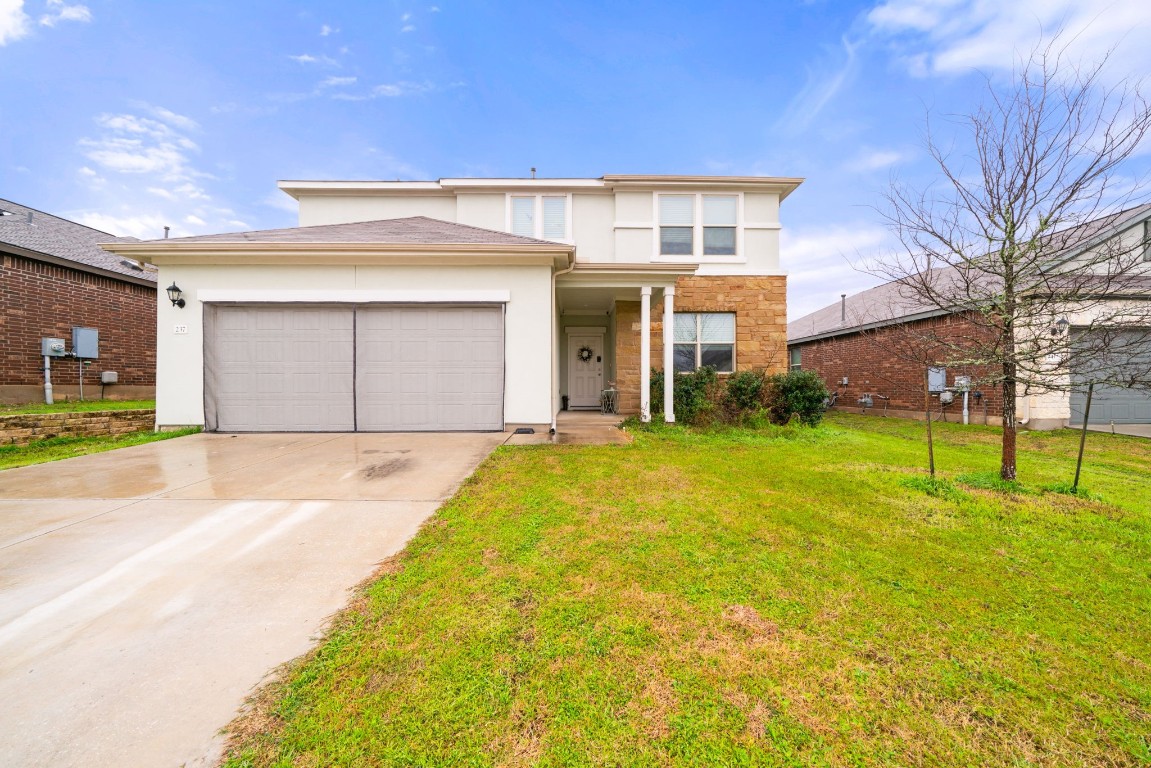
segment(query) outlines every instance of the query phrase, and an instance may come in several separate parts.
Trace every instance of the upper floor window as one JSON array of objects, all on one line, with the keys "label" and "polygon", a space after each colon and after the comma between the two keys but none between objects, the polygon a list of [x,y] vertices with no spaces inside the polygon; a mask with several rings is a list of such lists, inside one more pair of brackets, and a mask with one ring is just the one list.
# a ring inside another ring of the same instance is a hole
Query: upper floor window
[{"label": "upper floor window", "polygon": [[1143,260],[1146,261],[1151,262],[1151,220],[1145,220],[1143,223],[1143,238],[1142,242],[1143,246]]},{"label": "upper floor window", "polygon": [[511,195],[509,199],[509,228],[512,234],[546,240],[570,240],[568,220],[568,197],[564,195]]},{"label": "upper floor window", "polygon": [[659,255],[664,256],[737,256],[737,235],[739,198],[735,195],[683,194],[660,194],[658,198],[659,226]]}]

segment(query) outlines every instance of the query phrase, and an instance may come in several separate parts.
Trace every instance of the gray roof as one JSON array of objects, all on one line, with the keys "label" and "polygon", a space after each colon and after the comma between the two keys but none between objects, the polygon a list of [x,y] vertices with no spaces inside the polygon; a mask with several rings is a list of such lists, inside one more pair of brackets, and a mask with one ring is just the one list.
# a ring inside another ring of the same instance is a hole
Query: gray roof
[{"label": "gray roof", "polygon": [[529,245],[553,246],[557,243],[420,216],[342,224],[323,225],[187,237],[147,242],[152,243],[297,243],[310,244],[358,243],[443,245],[454,244]]},{"label": "gray roof", "polygon": [[128,276],[137,280],[156,281],[156,274],[153,268],[107,252],[99,247],[98,243],[115,242],[137,242],[136,238],[116,236],[0,198],[0,210],[8,215],[0,215],[0,251],[6,251],[34,258],[41,256],[54,263],[71,262],[79,269],[86,271],[96,270]]},{"label": "gray roof", "polygon": [[[902,282],[897,280],[858,293],[790,322],[787,331],[788,342],[793,342],[854,332],[878,325],[945,314],[938,306],[924,302]],[[1048,236],[1061,253],[1054,263],[1062,263],[1132,225],[1151,214],[1151,204],[1145,204],[1053,233]],[[931,271],[930,281],[956,279],[960,274],[955,267],[942,267]],[[1126,280],[1127,285],[1136,285],[1139,280]]]}]

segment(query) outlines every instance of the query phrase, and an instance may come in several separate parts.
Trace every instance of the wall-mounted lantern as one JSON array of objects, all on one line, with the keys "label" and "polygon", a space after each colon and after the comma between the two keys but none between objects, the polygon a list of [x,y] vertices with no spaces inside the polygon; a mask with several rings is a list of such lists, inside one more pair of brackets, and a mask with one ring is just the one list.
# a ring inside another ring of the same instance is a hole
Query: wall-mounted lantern
[{"label": "wall-mounted lantern", "polygon": [[172,285],[167,288],[167,294],[173,305],[183,309],[186,304],[185,300],[182,297],[182,290],[173,281]]}]

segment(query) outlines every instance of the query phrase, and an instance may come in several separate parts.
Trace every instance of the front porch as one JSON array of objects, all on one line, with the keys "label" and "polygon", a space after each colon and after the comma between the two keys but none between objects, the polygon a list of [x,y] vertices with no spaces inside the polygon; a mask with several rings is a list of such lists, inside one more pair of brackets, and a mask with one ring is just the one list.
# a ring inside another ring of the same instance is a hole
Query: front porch
[{"label": "front porch", "polygon": [[[619,416],[639,415],[642,421],[651,421],[652,409],[650,379],[652,367],[672,370],[673,339],[676,280],[681,276],[694,274],[695,265],[596,265],[581,265],[556,280],[558,377],[561,410],[571,412],[601,412],[605,396],[614,399]],[[673,423],[672,378],[665,379],[661,405],[664,420]],[[652,343],[653,331],[662,338],[657,355],[653,356]]]}]

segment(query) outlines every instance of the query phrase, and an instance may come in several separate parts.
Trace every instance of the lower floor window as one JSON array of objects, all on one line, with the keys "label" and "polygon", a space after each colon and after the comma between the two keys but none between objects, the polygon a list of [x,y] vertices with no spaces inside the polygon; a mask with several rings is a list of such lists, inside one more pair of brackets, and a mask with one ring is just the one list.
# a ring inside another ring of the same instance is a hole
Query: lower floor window
[{"label": "lower floor window", "polygon": [[720,372],[734,372],[735,344],[735,313],[676,313],[674,331],[674,372],[691,372],[702,366],[709,366]]}]

